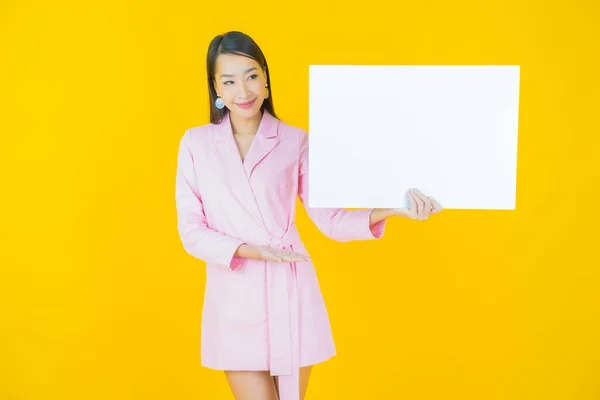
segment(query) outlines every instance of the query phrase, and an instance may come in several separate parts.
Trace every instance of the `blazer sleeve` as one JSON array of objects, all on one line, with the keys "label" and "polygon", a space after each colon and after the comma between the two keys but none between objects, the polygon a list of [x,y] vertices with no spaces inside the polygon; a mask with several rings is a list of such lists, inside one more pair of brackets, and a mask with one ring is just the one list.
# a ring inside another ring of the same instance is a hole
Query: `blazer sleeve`
[{"label": "blazer sleeve", "polygon": [[339,242],[343,242],[357,240],[366,240],[379,239],[384,235],[386,220],[382,220],[371,226],[369,226],[370,215],[373,209],[353,210],[349,210],[342,208],[317,208],[308,206],[308,198],[309,194],[308,189],[309,163],[309,146],[308,133],[303,130],[300,139],[300,151],[299,172],[298,195],[310,218],[321,232],[328,237]]},{"label": "blazer sleeve", "polygon": [[180,140],[176,176],[176,188],[175,192],[178,232],[184,248],[188,254],[209,264],[213,264],[226,269],[233,270],[239,266],[244,260],[234,256],[236,249],[245,242],[212,229],[207,226],[203,205],[197,186],[193,154],[190,149],[190,130],[188,129]]}]

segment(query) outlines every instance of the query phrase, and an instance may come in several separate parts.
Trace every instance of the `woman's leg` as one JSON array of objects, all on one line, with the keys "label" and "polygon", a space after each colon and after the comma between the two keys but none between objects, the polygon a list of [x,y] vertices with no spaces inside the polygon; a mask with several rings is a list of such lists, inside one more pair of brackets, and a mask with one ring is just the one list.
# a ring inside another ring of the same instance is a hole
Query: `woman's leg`
[{"label": "woman's leg", "polygon": [[269,371],[225,371],[225,372],[229,385],[236,400],[278,400],[278,397],[274,383],[270,375]]},{"label": "woman's leg", "polygon": [[[307,388],[310,375],[313,366],[307,366],[305,367],[301,367],[299,373],[300,400],[304,400]],[[278,376],[274,376],[273,378],[276,388],[278,397],[279,395],[279,391]]]},{"label": "woman's leg", "polygon": [[274,376],[272,377],[276,390],[277,396],[278,396],[277,398],[279,399],[279,389],[278,380],[278,376]]},{"label": "woman's leg", "polygon": [[312,366],[307,366],[305,367],[301,367],[300,370],[300,400],[304,400],[307,389],[309,379],[312,368]]}]

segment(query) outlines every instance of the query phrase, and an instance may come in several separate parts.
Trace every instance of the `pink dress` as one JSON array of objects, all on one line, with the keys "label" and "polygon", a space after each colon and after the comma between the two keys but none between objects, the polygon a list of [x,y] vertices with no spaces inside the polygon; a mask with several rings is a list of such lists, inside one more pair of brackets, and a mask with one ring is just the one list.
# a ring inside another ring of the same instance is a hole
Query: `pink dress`
[{"label": "pink dress", "polygon": [[220,124],[208,124],[188,129],[180,140],[176,179],[176,203],[179,234],[184,248],[191,256],[206,262],[206,283],[202,317],[201,342],[201,363],[204,367],[220,370],[264,370],[279,378],[281,400],[295,400],[299,398],[298,368],[323,362],[336,354],[328,316],[313,264],[309,262],[279,263],[233,257],[237,247],[244,243],[253,246],[270,246],[308,254],[295,225],[296,200],[298,195],[311,219],[323,234],[336,241],[368,240],[380,238],[384,233],[385,219],[369,228],[369,217],[372,209],[358,210],[308,208],[308,133],[277,119],[265,110],[257,133],[243,163],[236,145],[228,114]]}]

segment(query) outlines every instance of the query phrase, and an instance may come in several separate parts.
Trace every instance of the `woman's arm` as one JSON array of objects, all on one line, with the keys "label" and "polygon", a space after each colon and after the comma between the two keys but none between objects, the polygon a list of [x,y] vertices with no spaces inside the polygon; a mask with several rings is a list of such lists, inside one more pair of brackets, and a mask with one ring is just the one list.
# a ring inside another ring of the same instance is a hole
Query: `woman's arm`
[{"label": "woman's arm", "polygon": [[376,209],[372,209],[372,211],[370,214],[369,225],[371,226],[390,217],[398,215],[395,209],[383,208],[374,208]]},{"label": "woman's arm", "polygon": [[[176,177],[176,188],[175,193],[176,203],[178,232],[184,248],[189,254],[207,263],[213,264],[232,271],[244,261],[234,255],[239,251],[238,248],[245,243],[238,239],[207,227],[203,204],[196,183],[196,178],[194,162],[189,143],[190,139],[188,129],[180,141]],[[245,254],[249,251],[245,248],[240,250]]]},{"label": "woman's arm", "polygon": [[256,247],[253,247],[244,243],[245,244],[243,244],[239,246],[234,254],[237,257],[259,260],[263,259],[260,253]]},{"label": "woman's arm", "polygon": [[378,239],[383,236],[386,222],[384,218],[388,213],[377,209],[348,210],[343,208],[320,208],[308,206],[308,177],[309,171],[308,136],[307,132],[302,132],[299,145],[300,149],[299,162],[298,195],[307,212],[308,215],[322,233],[331,239],[342,242],[356,240],[369,240]]}]

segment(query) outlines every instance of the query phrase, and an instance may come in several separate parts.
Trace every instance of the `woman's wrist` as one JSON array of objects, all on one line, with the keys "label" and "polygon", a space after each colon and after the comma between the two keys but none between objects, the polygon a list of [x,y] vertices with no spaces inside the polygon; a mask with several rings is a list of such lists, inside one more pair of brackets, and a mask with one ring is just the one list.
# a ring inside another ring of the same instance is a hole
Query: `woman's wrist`
[{"label": "woman's wrist", "polygon": [[246,242],[238,247],[234,255],[237,257],[244,258],[255,259],[259,259],[261,258],[260,253],[259,253],[257,248],[246,244]]},{"label": "woman's wrist", "polygon": [[400,215],[397,211],[397,209],[389,208],[374,208],[370,214],[369,225],[373,225],[377,223],[390,217]]}]

